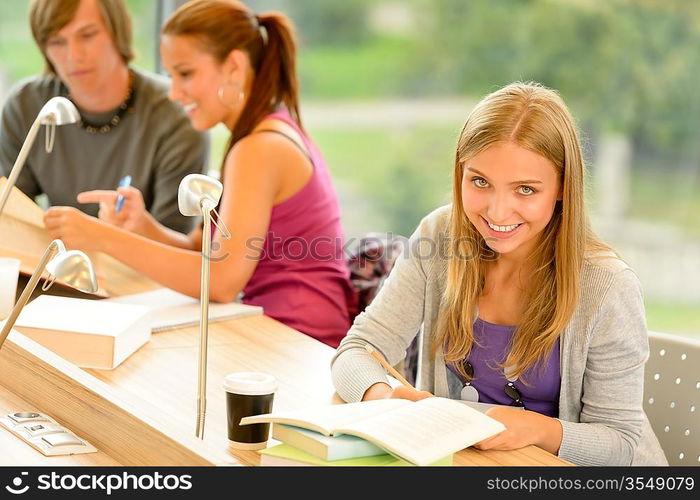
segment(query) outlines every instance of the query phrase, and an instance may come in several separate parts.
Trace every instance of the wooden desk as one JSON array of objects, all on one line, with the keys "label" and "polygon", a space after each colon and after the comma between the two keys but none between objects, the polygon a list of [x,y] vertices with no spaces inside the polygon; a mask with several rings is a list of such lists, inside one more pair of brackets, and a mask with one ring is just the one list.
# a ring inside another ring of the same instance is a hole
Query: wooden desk
[{"label": "wooden desk", "polygon": [[[205,444],[226,461],[232,457],[244,465],[258,465],[261,457],[255,452],[227,449],[225,393],[222,387],[225,374],[236,371],[263,371],[276,377],[280,385],[274,400],[274,410],[288,410],[341,402],[335,393],[330,377],[330,363],[334,349],[265,316],[253,316],[210,325]],[[126,398],[134,394],[142,394],[160,413],[164,425],[168,426],[176,433],[195,434],[198,337],[197,329],[188,328],[155,334],[149,343],[113,371],[86,370],[105,382]],[[571,465],[533,445],[525,449],[511,452],[481,451],[471,448],[458,452],[455,462],[459,465]],[[144,380],[152,381],[145,387]]]},{"label": "wooden desk", "polygon": [[[249,451],[229,450],[226,432],[225,396],[222,386],[224,375],[234,371],[263,371],[273,375],[279,380],[279,388],[275,396],[274,410],[285,410],[339,402],[331,383],[329,370],[333,349],[263,315],[210,324],[206,422],[204,441],[195,439],[198,336],[198,329],[193,327],[154,334],[150,341],[115,370],[82,370],[54,355],[20,334],[13,333],[0,353],[0,382],[15,396],[26,398],[20,408],[43,411],[88,440],[105,453],[95,460],[113,461],[125,465],[156,465],[259,464],[259,454]],[[534,446],[512,452],[482,451],[471,448],[458,452],[455,465],[571,465]],[[17,402],[5,408],[20,409]]]},{"label": "wooden desk", "polygon": [[[39,466],[98,466],[121,465],[117,461],[102,451],[95,453],[70,456],[60,456],[46,457],[11,433],[0,427],[0,450],[4,451],[0,455],[0,466],[20,466],[24,465]],[[0,385],[0,415],[21,411],[30,410],[36,408]]]}]

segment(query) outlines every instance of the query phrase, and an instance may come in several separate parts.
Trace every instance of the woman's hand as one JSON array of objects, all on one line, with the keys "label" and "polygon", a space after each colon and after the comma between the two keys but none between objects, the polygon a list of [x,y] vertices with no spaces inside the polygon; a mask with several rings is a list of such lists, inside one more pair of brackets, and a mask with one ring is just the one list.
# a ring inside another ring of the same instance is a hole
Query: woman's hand
[{"label": "woman's hand", "polygon": [[406,399],[416,401],[434,396],[430,392],[424,391],[420,391],[414,388],[410,388],[402,385],[392,389],[391,385],[381,382],[374,384],[367,389],[362,399],[364,401],[370,400],[394,398],[399,399]]},{"label": "woman's hand", "polygon": [[[94,203],[99,203],[98,216],[100,220],[132,232],[146,236],[152,218],[146,209],[142,194],[136,187],[119,187],[116,191],[104,190],[97,190],[78,193],[77,200],[81,204]],[[120,211],[116,211],[117,200],[120,195],[124,198]]]},{"label": "woman's hand", "polygon": [[530,445],[536,445],[552,453],[557,454],[561,443],[562,433],[561,425],[557,419],[546,416],[536,412],[503,406],[489,409],[486,414],[505,425],[506,430],[492,437],[473,445],[480,450],[509,450],[518,449]]},{"label": "woman's hand", "polygon": [[393,389],[390,397],[397,399],[407,399],[413,401],[419,401],[419,400],[434,396],[433,394],[427,391],[420,391],[412,387],[408,387],[403,385],[399,385]]},{"label": "woman's hand", "polygon": [[67,248],[74,249],[79,249],[85,251],[98,250],[99,243],[99,239],[96,233],[98,228],[99,221],[93,217],[87,215],[74,207],[56,206],[48,209],[44,216],[44,223],[49,234],[52,239],[61,239]]}]

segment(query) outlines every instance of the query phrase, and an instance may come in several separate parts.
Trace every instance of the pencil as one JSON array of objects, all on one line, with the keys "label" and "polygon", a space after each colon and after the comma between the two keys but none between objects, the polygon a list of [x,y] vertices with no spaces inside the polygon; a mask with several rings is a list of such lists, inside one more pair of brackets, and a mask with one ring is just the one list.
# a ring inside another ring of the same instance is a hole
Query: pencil
[{"label": "pencil", "polygon": [[369,344],[365,344],[365,348],[374,358],[378,360],[381,365],[387,370],[387,372],[401,382],[403,385],[412,389],[415,389],[411,384],[390,365],[379,352],[378,352]]}]

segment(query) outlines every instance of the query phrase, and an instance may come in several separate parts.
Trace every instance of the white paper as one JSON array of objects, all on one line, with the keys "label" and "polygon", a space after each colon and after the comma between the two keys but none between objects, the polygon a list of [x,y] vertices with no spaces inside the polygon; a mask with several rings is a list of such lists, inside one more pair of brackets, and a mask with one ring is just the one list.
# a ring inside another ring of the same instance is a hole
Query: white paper
[{"label": "white paper", "polygon": [[[195,325],[199,323],[200,315],[200,304],[199,300],[166,288],[161,288],[152,291],[106,299],[105,302],[146,306],[151,310],[150,314],[151,328],[153,333],[172,329]],[[263,313],[263,307],[247,305],[235,302],[222,304],[209,302],[209,323],[233,318],[254,315],[259,315]]]}]

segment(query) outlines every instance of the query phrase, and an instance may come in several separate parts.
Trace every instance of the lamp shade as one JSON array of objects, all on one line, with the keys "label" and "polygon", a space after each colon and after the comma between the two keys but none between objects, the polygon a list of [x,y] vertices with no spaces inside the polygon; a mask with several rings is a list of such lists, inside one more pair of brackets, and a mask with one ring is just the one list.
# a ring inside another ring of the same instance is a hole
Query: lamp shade
[{"label": "lamp shade", "polygon": [[184,177],[180,183],[178,191],[178,206],[181,213],[186,216],[195,216],[202,215],[202,201],[209,200],[213,208],[218,205],[223,189],[221,182],[209,176],[200,174],[189,174]]},{"label": "lamp shade", "polygon": [[77,250],[61,251],[49,261],[46,266],[46,270],[57,279],[62,281],[72,287],[84,292],[94,293],[98,290],[98,286],[96,276],[90,260],[84,252]]},{"label": "lamp shade", "polygon": [[73,103],[67,98],[60,96],[56,96],[47,101],[41,109],[38,116],[40,123],[46,125],[50,124],[61,125],[69,124],[78,122],[81,118],[77,109]]}]

